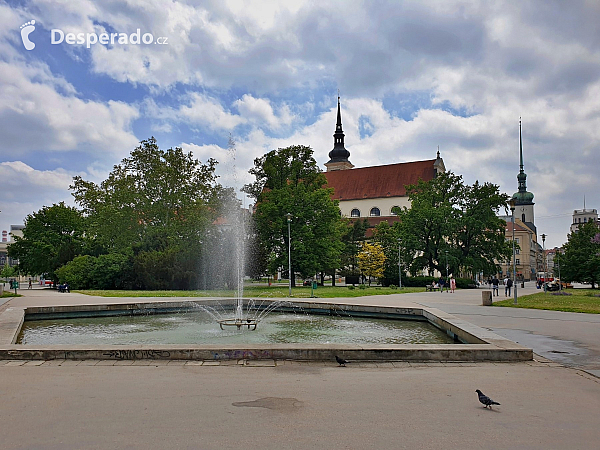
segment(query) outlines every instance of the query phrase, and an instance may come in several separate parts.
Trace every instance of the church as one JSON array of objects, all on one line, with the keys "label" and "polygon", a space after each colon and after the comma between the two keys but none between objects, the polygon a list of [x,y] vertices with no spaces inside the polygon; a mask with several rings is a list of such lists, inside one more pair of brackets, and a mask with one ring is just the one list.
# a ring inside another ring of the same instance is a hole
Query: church
[{"label": "church", "polygon": [[327,169],[325,173],[329,187],[334,187],[334,193],[332,198],[339,201],[339,207],[343,216],[353,219],[368,219],[370,227],[374,227],[382,221],[394,222],[398,220],[393,211],[396,207],[411,207],[405,187],[407,185],[415,184],[420,180],[429,181],[436,177],[438,173],[446,172],[444,163],[438,150],[436,159],[358,168],[349,161],[350,153],[345,147],[344,136],[341,114],[340,97],[338,97],[337,114],[337,121],[334,135],[334,147],[329,153],[329,160],[325,165]]}]

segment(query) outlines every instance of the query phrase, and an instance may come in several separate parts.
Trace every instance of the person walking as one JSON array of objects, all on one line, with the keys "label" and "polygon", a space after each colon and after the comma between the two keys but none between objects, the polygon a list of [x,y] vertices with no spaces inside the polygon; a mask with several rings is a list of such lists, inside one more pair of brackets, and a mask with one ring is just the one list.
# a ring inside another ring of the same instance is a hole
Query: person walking
[{"label": "person walking", "polygon": [[508,297],[512,296],[511,295],[511,287],[513,286],[513,282],[512,279],[509,278],[507,281],[507,283],[506,287],[508,291]]},{"label": "person walking", "polygon": [[508,282],[508,276],[505,276],[503,280],[503,284],[505,289],[505,297],[506,297],[509,295],[507,294],[508,290],[507,284]]},{"label": "person walking", "polygon": [[495,292],[495,296],[497,296],[500,294],[498,293],[499,287],[499,281],[497,277],[495,275],[492,281],[493,295]]},{"label": "person walking", "polygon": [[440,292],[443,292],[445,284],[445,281],[443,277],[440,277],[439,280]]},{"label": "person walking", "polygon": [[455,293],[454,292],[456,288],[456,282],[453,276],[450,279],[450,287],[451,293]]}]

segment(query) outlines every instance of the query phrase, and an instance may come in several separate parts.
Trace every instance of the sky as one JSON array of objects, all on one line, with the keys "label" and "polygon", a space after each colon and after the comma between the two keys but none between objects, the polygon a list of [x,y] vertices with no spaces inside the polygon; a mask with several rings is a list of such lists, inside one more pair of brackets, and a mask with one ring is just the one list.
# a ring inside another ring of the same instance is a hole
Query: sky
[{"label": "sky", "polygon": [[[153,135],[161,148],[181,147],[203,162],[212,157],[219,161],[219,183],[238,188],[254,179],[248,172],[256,158],[270,150],[291,145],[309,145],[322,169],[333,146],[338,89],[340,93],[345,141],[353,165],[361,167],[435,158],[438,145],[447,170],[462,175],[466,183],[491,182],[510,195],[516,192],[519,167],[519,121],[522,117],[524,161],[528,190],[534,193],[537,233],[546,233],[546,248],[564,244],[575,208],[600,208],[600,2],[591,1],[302,1],[46,0],[0,1],[0,230],[7,230],[41,208],[62,201],[74,205],[69,187],[75,175],[98,183],[143,140]],[[229,135],[236,141],[236,154],[226,152]]]}]

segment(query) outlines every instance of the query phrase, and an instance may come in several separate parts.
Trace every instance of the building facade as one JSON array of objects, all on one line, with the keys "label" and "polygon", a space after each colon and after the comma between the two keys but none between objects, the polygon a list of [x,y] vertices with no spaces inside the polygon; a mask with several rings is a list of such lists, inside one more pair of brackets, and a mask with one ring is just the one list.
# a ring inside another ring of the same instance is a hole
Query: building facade
[{"label": "building facade", "polygon": [[588,209],[584,208],[580,210],[574,210],[573,215],[573,221],[570,227],[570,233],[577,232],[580,226],[588,222],[595,222],[600,228],[600,223],[598,219],[598,213],[596,209]]},{"label": "building facade", "polygon": [[358,168],[349,161],[350,153],[345,147],[344,136],[342,125],[340,100],[338,96],[337,121],[334,136],[334,146],[329,155],[330,159],[325,165],[328,170],[325,174],[329,187],[334,187],[334,193],[332,198],[339,201],[339,207],[343,216],[353,219],[367,219],[372,228],[385,219],[389,224],[398,220],[393,209],[397,208],[410,207],[405,185],[418,184],[418,180],[429,181],[435,178],[437,174],[445,171],[444,163],[438,150],[436,159]]}]

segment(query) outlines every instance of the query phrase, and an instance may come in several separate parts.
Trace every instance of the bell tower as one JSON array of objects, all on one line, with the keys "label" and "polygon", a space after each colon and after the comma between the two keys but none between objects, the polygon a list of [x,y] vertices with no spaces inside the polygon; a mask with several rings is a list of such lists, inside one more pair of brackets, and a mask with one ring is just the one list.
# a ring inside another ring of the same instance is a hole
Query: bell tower
[{"label": "bell tower", "polygon": [[343,134],[341,116],[340,98],[338,94],[337,116],[337,120],[335,132],[333,135],[334,139],[334,148],[329,153],[330,160],[325,165],[328,171],[352,169],[354,166],[348,159],[350,155],[349,151],[345,149],[344,140],[345,135]]}]

